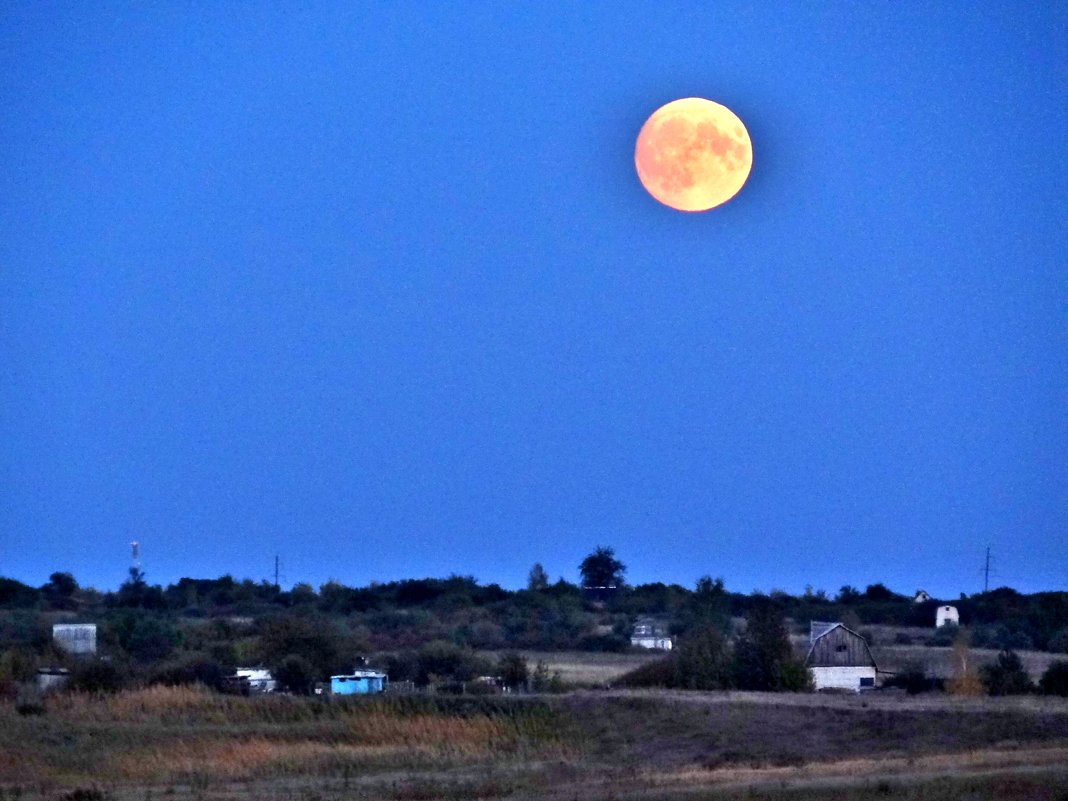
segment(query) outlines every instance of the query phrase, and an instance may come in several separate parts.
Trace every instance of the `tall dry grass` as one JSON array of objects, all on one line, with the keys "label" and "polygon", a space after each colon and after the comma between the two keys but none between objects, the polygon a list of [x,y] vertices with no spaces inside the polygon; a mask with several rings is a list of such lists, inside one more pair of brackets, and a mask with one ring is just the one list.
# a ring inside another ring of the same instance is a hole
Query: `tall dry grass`
[{"label": "tall dry grass", "polygon": [[426,697],[304,698],[285,696],[248,697],[221,695],[200,687],[151,687],[112,695],[60,694],[47,698],[44,716],[30,720],[17,714],[11,704],[0,708],[0,783],[45,779],[71,784],[104,777],[121,782],[181,782],[195,776],[203,780],[238,780],[448,765],[473,765],[567,756],[573,750],[558,714],[536,698]]}]

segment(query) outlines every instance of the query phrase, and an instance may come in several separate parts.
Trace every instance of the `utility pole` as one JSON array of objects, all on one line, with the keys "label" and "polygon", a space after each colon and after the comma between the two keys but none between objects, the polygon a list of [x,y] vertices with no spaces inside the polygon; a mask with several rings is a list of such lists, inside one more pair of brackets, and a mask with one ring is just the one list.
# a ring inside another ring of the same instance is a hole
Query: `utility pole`
[{"label": "utility pole", "polygon": [[984,570],[984,593],[989,592],[990,554],[990,547],[988,545],[986,551],[986,556]]},{"label": "utility pole", "polygon": [[275,559],[274,576],[274,583],[276,591],[279,591],[279,557],[276,553]]}]

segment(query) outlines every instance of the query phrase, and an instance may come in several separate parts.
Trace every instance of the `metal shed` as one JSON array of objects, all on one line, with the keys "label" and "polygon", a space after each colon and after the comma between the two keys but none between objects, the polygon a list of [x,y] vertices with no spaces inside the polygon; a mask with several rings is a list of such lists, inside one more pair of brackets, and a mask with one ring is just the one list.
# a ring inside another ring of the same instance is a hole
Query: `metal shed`
[{"label": "metal shed", "polygon": [[338,695],[361,694],[372,694],[384,692],[388,680],[387,673],[371,670],[355,670],[352,674],[338,675],[331,676],[331,693]]}]

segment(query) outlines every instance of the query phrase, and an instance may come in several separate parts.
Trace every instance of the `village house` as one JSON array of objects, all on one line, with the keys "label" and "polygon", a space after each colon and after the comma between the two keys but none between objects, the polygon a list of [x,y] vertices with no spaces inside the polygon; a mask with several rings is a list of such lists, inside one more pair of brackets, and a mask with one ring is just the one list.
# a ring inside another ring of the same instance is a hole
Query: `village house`
[{"label": "village house", "polygon": [[925,603],[931,600],[931,596],[924,589],[920,589],[916,591],[914,598],[914,603]]},{"label": "village house", "polygon": [[635,624],[630,639],[632,647],[670,651],[673,646],[673,640],[653,618],[641,618]]},{"label": "village house", "polygon": [[805,665],[812,671],[815,690],[837,689],[859,691],[875,687],[879,672],[866,640],[858,634],[840,623],[829,623],[813,621],[810,625],[810,646]]}]

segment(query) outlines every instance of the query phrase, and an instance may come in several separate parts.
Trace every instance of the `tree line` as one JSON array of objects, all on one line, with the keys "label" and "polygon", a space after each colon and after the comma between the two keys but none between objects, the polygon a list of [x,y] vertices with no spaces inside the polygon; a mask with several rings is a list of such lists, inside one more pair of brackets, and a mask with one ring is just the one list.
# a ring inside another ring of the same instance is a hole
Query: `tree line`
[{"label": "tree line", "polygon": [[[412,579],[354,587],[330,580],[316,588],[300,582],[286,590],[267,581],[185,578],[165,586],[150,583],[143,572],[134,569],[116,591],[104,592],[81,586],[71,573],[55,572],[40,588],[0,577],[0,677],[23,676],[40,665],[65,663],[51,639],[51,625],[56,622],[96,622],[100,649],[117,674],[167,682],[196,680],[211,684],[235,665],[269,664],[302,685],[351,668],[359,659],[371,656],[400,681],[463,681],[503,669],[485,656],[523,650],[626,651],[635,620],[648,616],[678,641],[678,650],[658,669],[669,686],[792,689],[803,686],[804,674],[788,656],[788,619],[800,633],[809,620],[842,620],[852,627],[879,624],[924,626],[929,643],[950,645],[954,632],[932,628],[937,599],[920,604],[877,583],[860,590],[847,585],[833,595],[809,588],[802,594],[729,592],[721,579],[702,576],[692,588],[663,583],[627,584],[625,567],[612,548],[600,546],[578,565],[578,582],[552,581],[541,565],[532,566],[526,588],[511,590],[467,576]],[[1068,653],[1068,593],[1021,594],[1007,587],[954,600],[974,645],[1008,649],[1041,648]],[[545,687],[553,678],[541,675]]]}]

